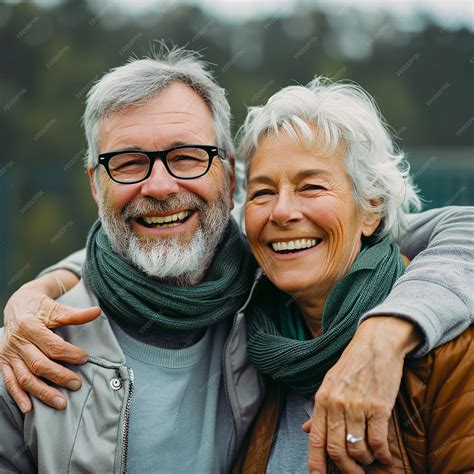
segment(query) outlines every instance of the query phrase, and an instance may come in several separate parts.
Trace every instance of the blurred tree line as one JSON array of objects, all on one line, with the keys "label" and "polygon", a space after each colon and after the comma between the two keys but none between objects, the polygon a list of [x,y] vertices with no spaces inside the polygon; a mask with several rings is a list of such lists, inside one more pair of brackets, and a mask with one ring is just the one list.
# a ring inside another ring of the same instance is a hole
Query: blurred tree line
[{"label": "blurred tree line", "polygon": [[416,27],[404,25],[399,19],[376,10],[371,15],[346,6],[329,10],[319,7],[317,2],[300,2],[292,13],[231,22],[193,4],[179,2],[161,3],[145,14],[131,16],[119,11],[115,2],[88,2],[84,0],[67,0],[48,7],[29,2],[0,3],[0,202],[3,219],[0,225],[1,305],[7,295],[45,266],[83,245],[88,229],[96,214],[82,165],[85,147],[81,118],[88,89],[106,70],[124,63],[131,56],[141,57],[149,53],[157,39],[202,52],[205,59],[211,63],[220,84],[227,89],[234,116],[234,132],[243,120],[247,106],[260,104],[281,87],[291,84],[305,84],[316,74],[357,81],[373,95],[403,148],[420,151],[414,167],[420,179],[437,169],[446,177],[445,168],[454,169],[472,184],[452,180],[450,193],[433,204],[473,203],[472,191],[473,99],[472,92],[474,60],[473,30],[464,27],[453,29],[436,22],[427,15],[418,17]]}]

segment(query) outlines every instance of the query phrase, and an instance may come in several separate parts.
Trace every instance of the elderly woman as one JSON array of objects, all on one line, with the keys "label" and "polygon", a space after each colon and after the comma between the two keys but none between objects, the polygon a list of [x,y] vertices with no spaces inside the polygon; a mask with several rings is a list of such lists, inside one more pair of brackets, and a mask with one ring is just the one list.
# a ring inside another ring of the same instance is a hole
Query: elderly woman
[{"label": "elderly woman", "polygon": [[[264,107],[252,107],[241,131],[241,152],[247,166],[248,185],[245,218],[249,244],[267,279],[260,282],[249,320],[249,355],[251,362],[269,379],[267,397],[236,466],[236,472],[307,472],[307,436],[300,427],[312,414],[311,396],[354,335],[360,316],[383,300],[406,267],[396,242],[406,227],[405,212],[420,208],[420,201],[410,180],[401,152],[396,151],[372,98],[358,86],[317,78],[305,87],[290,86],[275,94]],[[472,331],[471,327],[455,340],[431,352],[427,357],[406,363],[402,384],[390,424],[392,466],[365,466],[371,472],[466,472],[474,467],[474,454],[469,442],[474,434],[472,391],[474,376],[472,361]],[[364,443],[365,434],[350,430],[357,420],[342,420],[341,426],[348,429],[338,434],[351,444]],[[339,472],[331,460],[328,472]]]}]

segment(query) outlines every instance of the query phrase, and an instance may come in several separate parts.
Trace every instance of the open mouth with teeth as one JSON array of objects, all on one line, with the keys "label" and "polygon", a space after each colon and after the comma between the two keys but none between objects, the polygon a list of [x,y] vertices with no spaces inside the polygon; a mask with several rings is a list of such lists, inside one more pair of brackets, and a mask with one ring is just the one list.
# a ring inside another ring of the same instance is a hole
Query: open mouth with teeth
[{"label": "open mouth with teeth", "polygon": [[269,246],[274,252],[279,253],[293,253],[300,252],[304,250],[312,248],[318,245],[323,239],[313,238],[315,239],[300,239],[288,241],[282,241],[272,242]]},{"label": "open mouth with teeth", "polygon": [[165,228],[174,227],[179,225],[185,222],[193,213],[192,211],[189,210],[165,216],[146,216],[138,218],[137,221],[143,225],[150,228]]}]

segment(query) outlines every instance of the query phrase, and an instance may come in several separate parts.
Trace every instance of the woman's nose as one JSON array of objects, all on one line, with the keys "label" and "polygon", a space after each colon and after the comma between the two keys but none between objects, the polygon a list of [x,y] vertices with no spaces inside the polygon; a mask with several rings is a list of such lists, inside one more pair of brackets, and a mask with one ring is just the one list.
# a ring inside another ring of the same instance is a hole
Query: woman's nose
[{"label": "woman's nose", "polygon": [[292,192],[288,192],[280,192],[271,213],[270,220],[280,226],[284,226],[291,222],[300,220],[302,217],[302,213],[299,204],[298,200]]}]

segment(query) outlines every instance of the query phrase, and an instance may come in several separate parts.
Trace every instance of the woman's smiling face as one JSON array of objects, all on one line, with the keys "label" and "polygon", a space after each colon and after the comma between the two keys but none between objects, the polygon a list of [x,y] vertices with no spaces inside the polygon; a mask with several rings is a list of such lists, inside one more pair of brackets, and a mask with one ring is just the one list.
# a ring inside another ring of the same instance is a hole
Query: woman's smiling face
[{"label": "woman's smiling face", "polygon": [[282,132],[279,136],[267,135],[260,142],[249,167],[247,200],[245,211],[246,231],[251,249],[263,270],[272,282],[284,292],[297,296],[299,301],[324,300],[335,283],[344,276],[360,251],[362,235],[372,235],[379,222],[378,217],[364,215],[357,207],[352,196],[351,184],[344,167],[344,146],[340,144],[331,156],[322,156],[317,153],[317,143],[307,147],[298,144],[293,138]]}]

